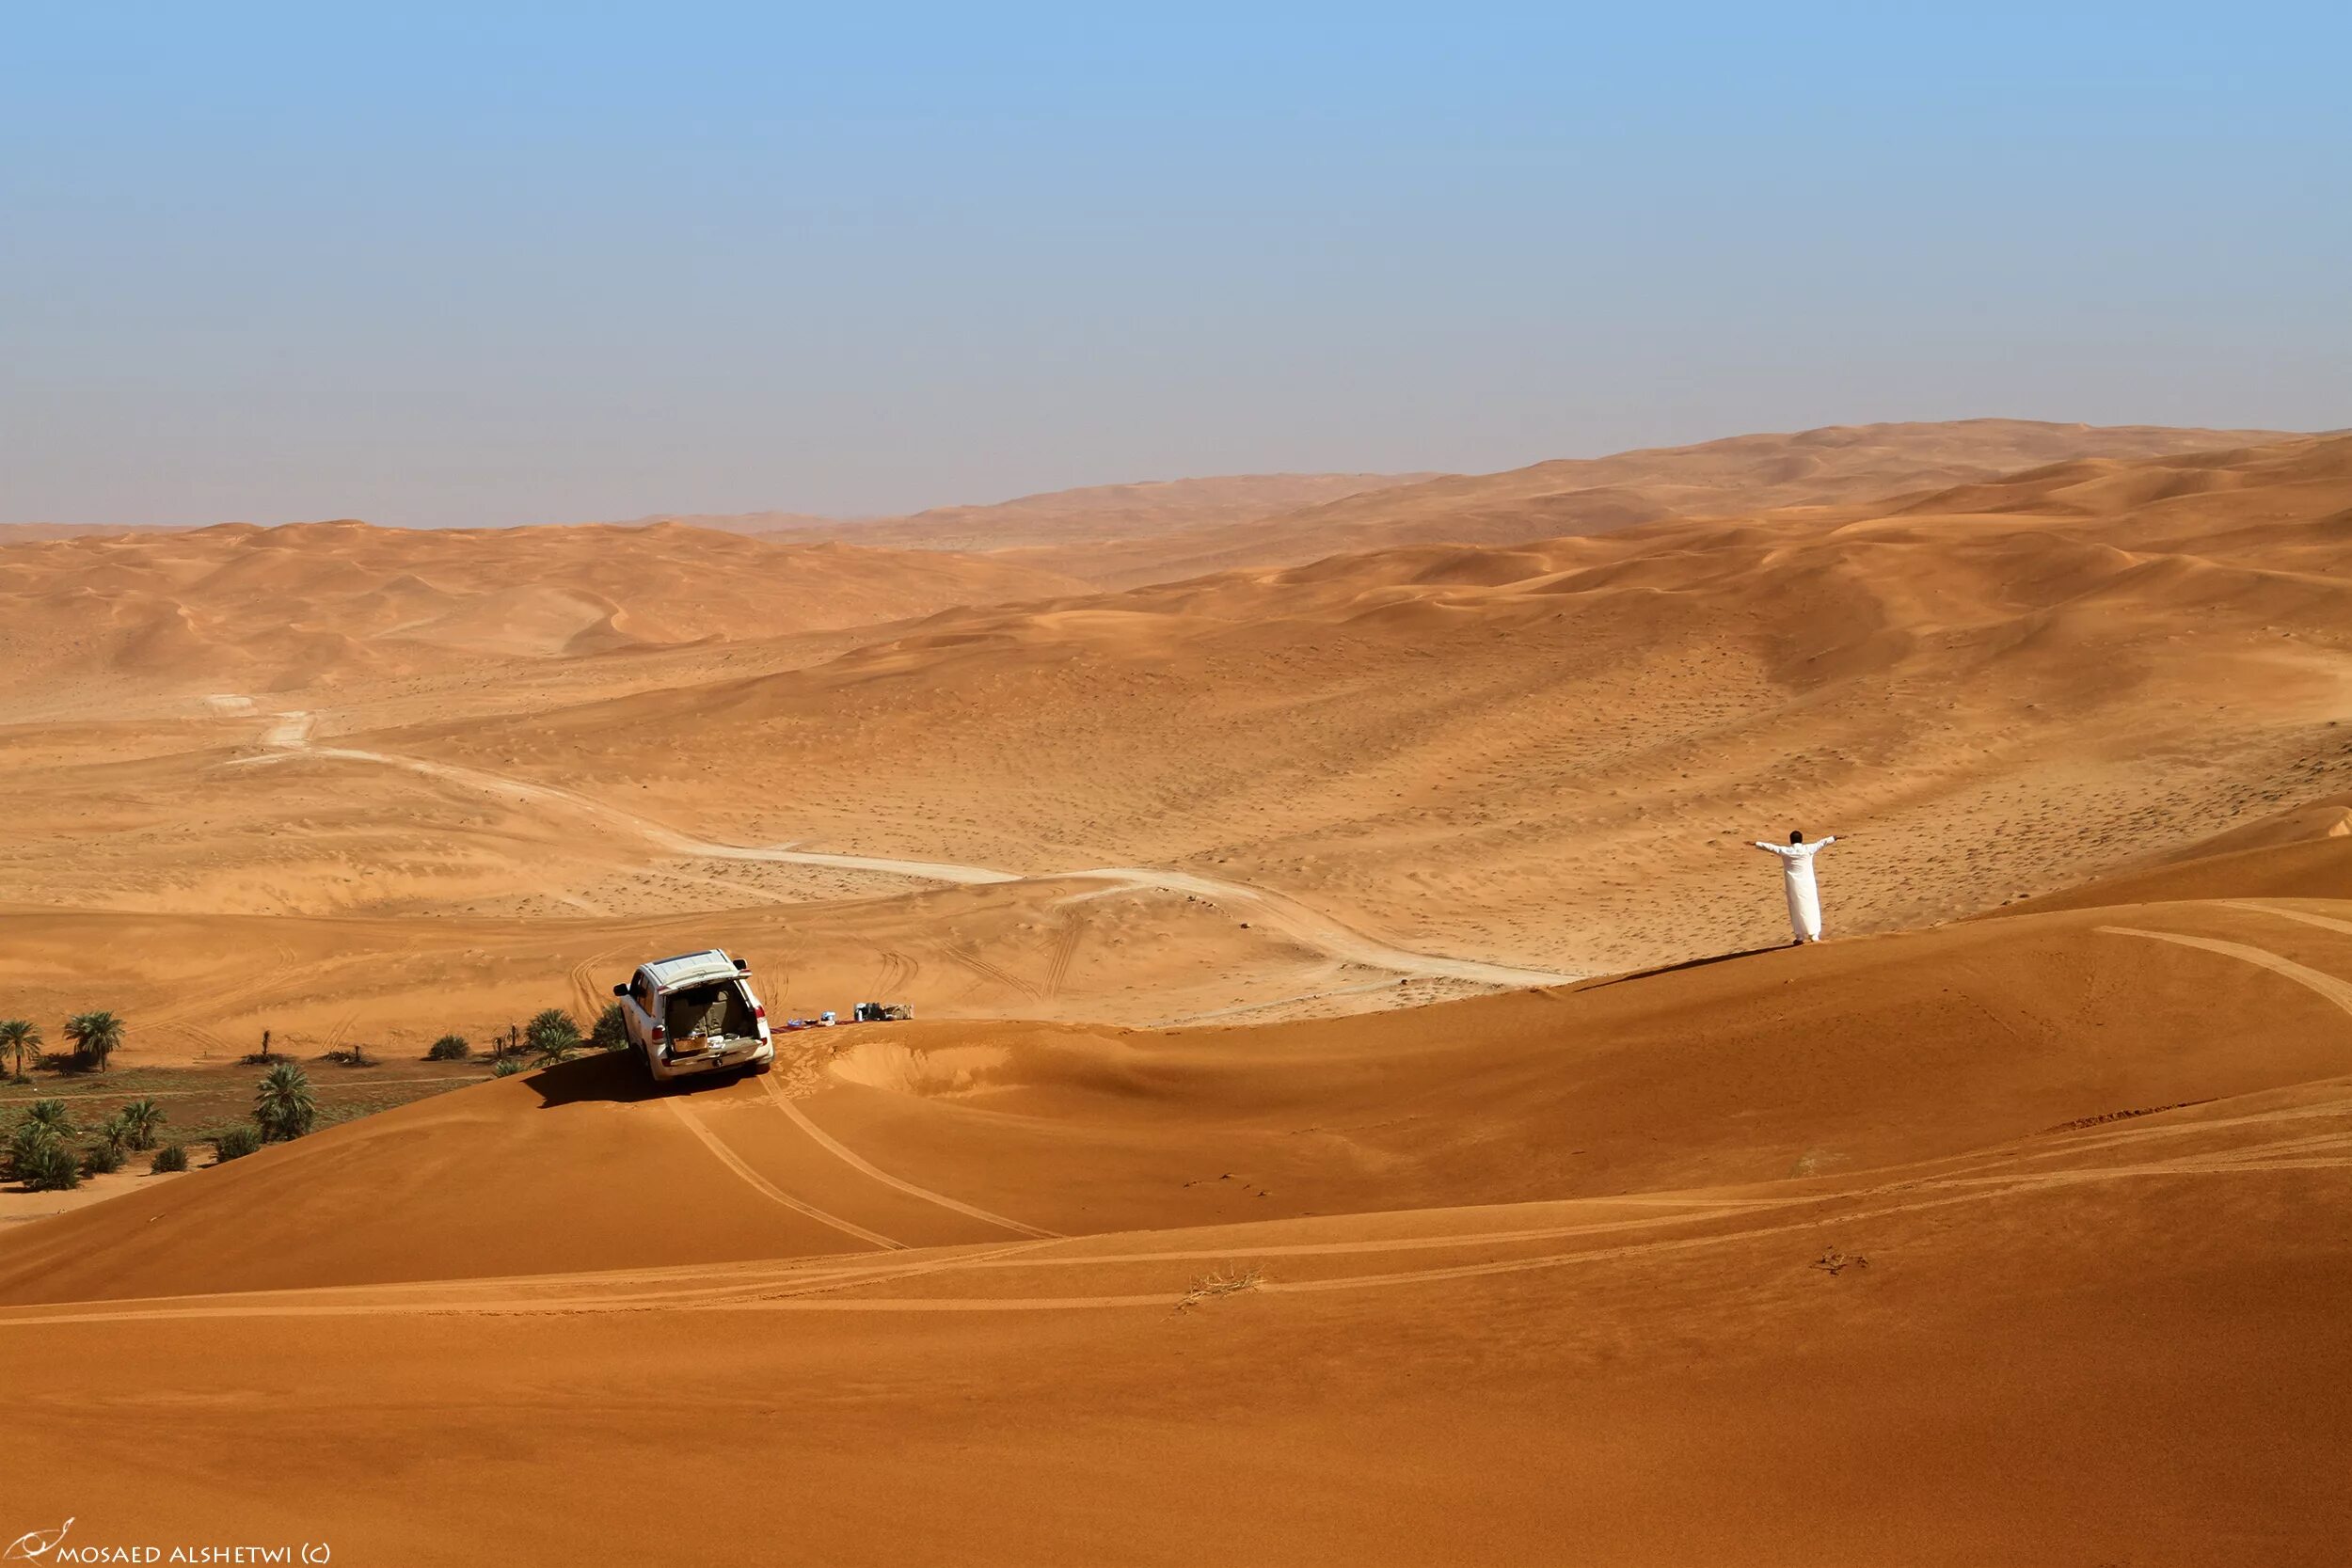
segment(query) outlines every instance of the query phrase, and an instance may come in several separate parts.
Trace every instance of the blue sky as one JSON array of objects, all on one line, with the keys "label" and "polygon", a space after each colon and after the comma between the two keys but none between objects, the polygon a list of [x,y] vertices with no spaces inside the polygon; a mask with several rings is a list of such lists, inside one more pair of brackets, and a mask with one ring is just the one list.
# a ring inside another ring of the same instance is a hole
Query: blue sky
[{"label": "blue sky", "polygon": [[885,512],[1119,479],[1287,469],[1471,469],[1814,423],[1978,416],[2317,428],[2352,424],[2352,24],[2342,8],[1899,7],[1012,8],[548,6],[126,6],[89,1],[0,10],[0,521],[191,523],[352,515],[407,525],[567,521],[676,511]]}]

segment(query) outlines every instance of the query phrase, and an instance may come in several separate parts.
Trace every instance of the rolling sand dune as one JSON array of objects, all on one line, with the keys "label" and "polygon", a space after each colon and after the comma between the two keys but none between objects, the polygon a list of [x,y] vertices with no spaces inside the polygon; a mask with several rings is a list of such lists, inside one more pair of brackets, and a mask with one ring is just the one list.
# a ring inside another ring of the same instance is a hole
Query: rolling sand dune
[{"label": "rolling sand dune", "polygon": [[[394,1059],[560,1005],[585,1018],[638,960],[718,941],[751,958],[772,1016],[912,1000],[919,1022],[780,1032],[774,1071],[665,1094],[602,1054],[463,1088],[0,1230],[0,1379],[42,1457],[9,1470],[14,1529],[76,1519],[81,1544],[326,1542],[338,1561],[1324,1562],[2333,1564],[2352,1528],[2344,1311],[2352,1274],[2352,439],[1978,423],[1817,432],[1361,492],[1299,511],[1260,482],[1140,488],[928,515],[884,549],[799,544],[670,525],[417,535],[343,524],[20,543],[0,549],[0,1015],[119,1011],[124,1069],[363,1043]],[[1794,825],[1841,835],[1821,864],[1833,942],[1788,949],[1775,867],[1748,842]]]},{"label": "rolling sand dune", "polygon": [[25,523],[0,523],[0,546],[21,543],[126,534],[144,531],[133,528],[111,525]]},{"label": "rolling sand dune", "polygon": [[1290,512],[1089,545],[1078,539],[1015,557],[1108,586],[1132,586],[1235,569],[1298,564],[1328,555],[1425,544],[1511,545],[1536,538],[1597,533],[1677,516],[1720,516],[1789,508],[1835,508],[1869,503],[1901,492],[1940,489],[2053,463],[2087,459],[2130,460],[2280,440],[2285,433],[2073,425],[2006,420],[1830,427],[1795,433],[1744,436],[1683,447],[1634,451],[1599,458],[1553,460],[1498,474],[1438,476],[1301,505]]},{"label": "rolling sand dune", "polygon": [[[521,615],[517,571],[476,571],[482,604],[418,627],[352,621],[334,634],[349,657],[293,692],[234,685],[197,653],[142,674],[69,642],[40,643],[37,612],[7,633],[34,678],[0,738],[13,817],[0,847],[0,905],[137,912],[632,920],[697,911],[843,904],[842,930],[894,952],[927,941],[919,925],[886,933],[869,913],[961,873],[1040,880],[1128,867],[1197,897],[1236,888],[1414,955],[1561,975],[1636,968],[1770,942],[1784,929],[1771,867],[1745,844],[1791,825],[1851,835],[1823,862],[1833,932],[1900,929],[2064,889],[2352,783],[2344,711],[2345,542],[2352,446],[2340,436],[2175,458],[2074,462],[1855,514],[1657,523],[1603,536],[1483,547],[1429,546],[880,624],[560,654],[578,633]],[[350,529],[164,535],[110,562],[215,608],[294,582],[310,606],[386,595],[415,537]],[[1231,943],[1173,941],[1132,994],[1069,992],[1047,1015],[1145,1022],[1350,990],[1361,1006],[1423,995],[1268,942],[1251,920],[1255,961],[1220,991]],[[568,571],[611,547],[652,552],[642,584],[710,581],[752,603],[763,590],[726,568],[786,547],[679,529],[428,542],[435,550],[539,550]],[[982,963],[1025,974],[1031,929],[1061,924],[1012,891]],[[275,609],[220,647],[313,637]],[[60,545],[0,552],[54,584]],[[792,559],[868,567],[901,557],[826,547]],[[1148,992],[1185,971],[1204,978],[1161,1007]],[[988,1013],[1025,1006],[1008,987],[966,1001]],[[904,559],[963,574],[967,558],[908,552]]]},{"label": "rolling sand dune", "polygon": [[1423,544],[1509,545],[1538,538],[1605,531],[1677,516],[1717,516],[1787,508],[1834,508],[1981,481],[2057,462],[2159,456],[2286,439],[2286,433],[2137,426],[2107,427],[1990,419],[1943,422],[1833,427],[1548,462],[1498,474],[1275,474],[1118,484],[1050,492],[990,505],[941,507],[904,516],[837,519],[772,513],[722,516],[668,515],[638,520],[741,532],[794,543],[837,542],[889,548],[988,552],[1104,587],[1130,587],[1223,571],[1304,563],[1329,555]]},{"label": "rolling sand dune", "polygon": [[2335,796],[2282,811],[2182,849],[2162,853],[2152,865],[2122,871],[2088,885],[2021,901],[1993,915],[2092,908],[2105,904],[2186,901],[2241,896],[2278,899],[2341,897],[2352,889],[2352,798]]},{"label": "rolling sand dune", "polygon": [[[638,961],[720,942],[753,962],[774,1017],[850,1011],[859,1000],[906,1001],[923,1017],[1086,1019],[1141,1024],[1193,1018],[1314,1012],[1324,1004],[1404,1006],[1492,987],[1496,980],[1442,959],[1360,946],[1313,922],[1287,929],[1257,904],[1103,879],[1075,878],[627,917],[338,917],[0,911],[0,992],[19,1013],[64,1018],[104,1000],[132,1022],[135,1060],[167,1064],[235,1062],[269,1029],[282,1049],[308,1055],[356,1043],[381,1053],[414,1055],[452,1030],[478,1042],[549,1006],[592,1018]],[[748,890],[716,880],[683,891],[739,900]]]},{"label": "rolling sand dune", "polygon": [[0,668],[13,681],[60,682],[104,675],[154,691],[226,683],[240,690],[272,691],[400,675],[484,657],[583,656],[708,641],[728,641],[902,619],[954,606],[1046,595],[1077,585],[1031,567],[930,552],[879,551],[829,545],[790,546],[671,525],[549,530],[401,531],[346,521],[262,529],[249,525],[44,541],[0,547]]},{"label": "rolling sand dune", "polygon": [[[612,799],[708,839],[977,864],[1035,876],[1108,863],[1169,867],[1273,890],[1404,946],[1576,974],[1643,966],[1769,942],[1782,928],[1776,887],[1747,841],[1791,826],[1852,834],[1824,861],[1835,930],[1899,929],[2065,887],[2352,781],[2345,635],[2352,623],[2352,437],[2129,463],[2072,465],[1846,520],[1683,521],[1505,548],[1417,546],[1026,607],[957,611],[818,665],[515,717],[375,734],[369,747]],[[725,735],[734,768],[695,752],[699,735]]]},{"label": "rolling sand dune", "polygon": [[[0,1262],[0,1368],[78,1464],[34,1476],[25,1507],[212,1540],[224,1529],[331,1542],[343,1561],[802,1554],[831,1561],[1197,1561],[1246,1522],[1250,1555],[1279,1561],[2327,1561],[2352,1519],[2341,1491],[2310,1480],[2351,1438],[2337,1309],[2351,1283],[2339,1223],[2352,1179],[2352,901],[2176,902],[2030,915],[1346,1022],[1167,1033],[1014,1023],[862,1028],[802,1037],[774,1074],[658,1097],[600,1058],[452,1094],[17,1230]],[[675,1507],[667,1475],[741,1477]]]}]

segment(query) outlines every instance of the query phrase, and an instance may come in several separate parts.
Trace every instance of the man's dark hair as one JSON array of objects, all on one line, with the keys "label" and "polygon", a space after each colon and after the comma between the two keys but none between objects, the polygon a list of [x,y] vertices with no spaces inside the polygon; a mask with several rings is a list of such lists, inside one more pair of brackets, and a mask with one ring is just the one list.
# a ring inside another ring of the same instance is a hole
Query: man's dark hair
[{"label": "man's dark hair", "polygon": [[1792,844],[1799,844],[1803,842],[1803,834],[1801,831],[1791,831],[1788,841]]}]

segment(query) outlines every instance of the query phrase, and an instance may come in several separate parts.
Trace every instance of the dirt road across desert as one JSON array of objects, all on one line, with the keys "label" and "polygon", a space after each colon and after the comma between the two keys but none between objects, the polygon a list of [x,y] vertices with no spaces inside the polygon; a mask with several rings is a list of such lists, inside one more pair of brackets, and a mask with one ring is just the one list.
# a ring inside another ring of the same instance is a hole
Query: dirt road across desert
[{"label": "dirt road across desert", "polygon": [[1365,935],[1281,895],[1190,873],[1130,867],[1085,868],[1032,876],[992,868],[917,860],[809,852],[784,846],[745,846],[697,837],[575,791],[442,762],[357,748],[312,746],[309,737],[316,717],[306,712],[276,715],[262,736],[265,752],[241,761],[250,767],[292,754],[398,768],[492,793],[542,803],[628,831],[667,851],[691,859],[761,862],[872,872],[959,886],[1032,881],[1099,881],[1116,889],[1180,892],[1225,901],[1253,911],[1268,925],[1336,959],[1408,976],[1511,988],[1567,983],[1584,976],[1410,951]]}]

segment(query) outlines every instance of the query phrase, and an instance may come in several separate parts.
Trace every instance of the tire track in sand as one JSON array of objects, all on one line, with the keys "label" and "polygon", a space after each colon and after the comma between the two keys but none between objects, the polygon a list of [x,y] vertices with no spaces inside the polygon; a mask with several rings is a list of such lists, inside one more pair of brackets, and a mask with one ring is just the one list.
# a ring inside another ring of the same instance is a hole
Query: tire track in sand
[{"label": "tire track in sand", "polygon": [[[616,1293],[616,1288],[653,1282],[655,1276],[599,1275],[602,1290],[572,1297],[546,1294],[483,1299],[463,1293],[487,1285],[522,1286],[525,1279],[418,1282],[408,1286],[335,1288],[339,1293],[368,1290],[421,1294],[417,1301],[321,1302],[308,1291],[160,1299],[203,1305],[164,1306],[158,1301],[69,1303],[0,1309],[0,1329],[154,1320],[354,1317],[441,1314],[590,1313],[623,1310],[797,1311],[882,1313],[990,1313],[1177,1306],[1185,1291],[990,1297],[844,1297],[835,1292],[961,1269],[1104,1265],[1119,1261],[1119,1256],[1034,1256],[1046,1241],[925,1257],[903,1265],[846,1266],[802,1276],[785,1287],[750,1278],[719,1286]],[[1830,1211],[1699,1236],[1668,1237],[1519,1258],[1300,1280],[1264,1280],[1248,1293],[1288,1295],[1432,1284],[1680,1254],[1931,1211],[2043,1190],[2122,1180],[2289,1170],[2352,1170],[2352,1155],[2328,1156],[2312,1145],[2342,1148],[2351,1134],[2122,1165],[2021,1175],[1904,1181],[1854,1194],[1808,1195],[1769,1204],[1769,1209],[1820,1208]],[[1374,1239],[1352,1243],[1250,1249],[1257,1257],[1340,1250],[1363,1255],[1439,1247],[1472,1247],[1507,1239],[1500,1233]],[[1150,1254],[1154,1260],[1224,1261],[1235,1255],[1231,1246]],[[1618,1228],[1629,1222],[1509,1232],[1509,1240]],[[1837,1208],[1838,1200],[1905,1194],[1908,1199],[1864,1208]],[[421,1293],[437,1288],[454,1292],[437,1300]]]},{"label": "tire track in sand", "polygon": [[2275,903],[2240,899],[2220,900],[2227,907],[2272,916],[2342,933],[2352,934],[2352,922],[2287,908]]},{"label": "tire track in sand", "polygon": [[946,957],[983,979],[993,980],[1031,1001],[1040,1001],[1045,999],[1039,988],[981,957],[974,945],[963,943],[946,949]]},{"label": "tire track in sand", "polygon": [[1074,916],[1065,914],[1065,926],[1056,942],[1044,987],[1044,996],[1049,999],[1060,996],[1084,933],[1084,927]]},{"label": "tire track in sand", "polygon": [[881,977],[872,989],[871,994],[885,996],[905,989],[921,972],[921,963],[901,951],[877,948],[882,967]]},{"label": "tire track in sand", "polygon": [[1062,1234],[1003,1216],[912,1182],[880,1169],[818,1128],[775,1083],[771,1075],[762,1074],[757,1080],[766,1095],[814,1143],[866,1176],[885,1186],[963,1215],[1040,1240],[1062,1240]]},{"label": "tire track in sand", "polygon": [[834,1229],[885,1250],[905,1250],[905,1244],[834,1215],[784,1192],[754,1169],[689,1110],[684,1101],[674,1096],[664,1101],[681,1123],[740,1180],[766,1197]]},{"label": "tire track in sand", "polygon": [[[1334,958],[1416,977],[1453,978],[1499,987],[1521,988],[1571,983],[1590,976],[1497,964],[1411,950],[1373,938],[1283,894],[1192,873],[1139,867],[1099,867],[1029,875],[952,863],[822,853],[732,844],[695,837],[654,819],[566,788],[521,780],[469,767],[357,748],[311,746],[307,732],[274,730],[263,741],[271,750],[227,764],[232,767],[264,765],[298,756],[351,761],[398,768],[485,791],[568,809],[624,829],[673,853],[694,858],[778,863],[875,872],[965,886],[1070,879],[1104,882],[1113,889],[1186,893],[1249,907],[1253,919]],[[1010,979],[1017,988],[1035,997],[1036,987]]]},{"label": "tire track in sand", "polygon": [[2352,1016],[2352,983],[2301,965],[2265,949],[2213,938],[2104,925],[2095,928],[2099,933],[2134,936],[2209,951],[2240,959],[2280,974],[2317,993]]},{"label": "tire track in sand", "polygon": [[610,984],[598,984],[595,976],[596,971],[618,958],[625,949],[617,947],[608,947],[597,951],[570,968],[569,977],[585,1017],[592,1025],[611,998]]}]

